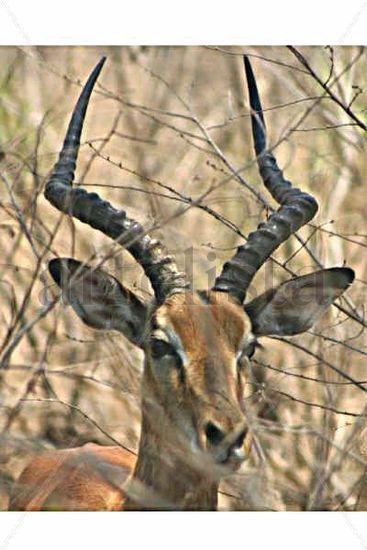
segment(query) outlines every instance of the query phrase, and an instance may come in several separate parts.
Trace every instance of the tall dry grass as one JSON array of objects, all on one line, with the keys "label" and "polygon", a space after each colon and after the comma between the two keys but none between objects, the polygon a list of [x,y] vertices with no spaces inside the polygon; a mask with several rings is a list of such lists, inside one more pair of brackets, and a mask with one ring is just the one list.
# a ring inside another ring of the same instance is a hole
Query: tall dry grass
[{"label": "tall dry grass", "polygon": [[[56,212],[43,197],[43,186],[61,143],[66,124],[81,84],[102,52],[109,59],[92,97],[79,158],[77,181],[122,207],[148,227],[159,224],[155,232],[175,254],[197,288],[208,286],[225,259],[268,212],[255,195],[258,191],[269,205],[274,205],[260,183],[253,152],[242,68],[242,52],[251,53],[265,109],[270,142],[288,179],[317,196],[321,208],[316,219],[299,233],[306,245],[293,237],[280,248],[256,277],[251,295],[292,276],[325,266],[346,264],[356,270],[356,280],[347,294],[309,333],[283,341],[265,338],[253,366],[250,401],[262,415],[256,422],[257,450],[238,474],[222,484],[221,507],[236,509],[307,509],[350,510],[367,508],[366,465],[362,448],[367,396],[365,295],[367,238],[365,120],[367,60],[361,48],[300,48],[309,66],[287,48],[214,47],[134,47],[0,48],[0,171],[0,236],[2,259],[0,263],[1,337],[0,400],[0,509],[6,508],[9,489],[32,451],[73,446],[89,441],[109,444],[113,439],[136,450],[139,436],[139,389],[143,355],[119,335],[100,333],[88,328],[61,302],[52,307],[53,288],[46,265],[53,256],[69,256],[102,264],[143,296],[150,293],[149,284],[128,253],[116,248],[101,234]],[[361,382],[362,389],[335,372],[334,366]]]}]

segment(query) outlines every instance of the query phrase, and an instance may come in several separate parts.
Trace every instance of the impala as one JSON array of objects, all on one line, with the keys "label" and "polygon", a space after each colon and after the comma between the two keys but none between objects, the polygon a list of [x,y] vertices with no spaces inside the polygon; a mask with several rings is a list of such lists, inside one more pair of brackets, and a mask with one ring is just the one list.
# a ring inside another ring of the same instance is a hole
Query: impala
[{"label": "impala", "polygon": [[280,206],[248,236],[247,240],[224,265],[212,288],[201,291],[190,291],[184,275],[159,241],[150,237],[139,223],[95,194],[72,186],[84,119],[92,90],[104,63],[104,57],[95,67],[82,91],[72,115],[63,146],[45,189],[45,197],[58,210],[99,230],[129,251],[143,269],[153,288],[154,299],[146,303],[105,271],[69,258],[59,258],[49,261],[49,272],[78,316],[90,327],[119,331],[146,354],[141,386],[142,412],[141,434],[137,458],[121,447],[107,447],[91,444],[78,448],[52,451],[36,456],[27,464],[13,491],[10,509],[171,509],[212,510],[217,508],[218,485],[221,477],[237,470],[249,454],[251,443],[251,425],[243,398],[246,381],[246,369],[259,337],[267,335],[293,335],[305,332],[348,287],[354,279],[354,272],[345,266],[326,269],[289,280],[245,304],[246,293],[254,276],[269,257],[283,242],[314,217],[318,207],[314,197],[293,187],[283,176],[271,151],[267,149],[264,119],[254,74],[246,56],[244,61],[250,99],[252,130],[259,171],[265,186]]}]

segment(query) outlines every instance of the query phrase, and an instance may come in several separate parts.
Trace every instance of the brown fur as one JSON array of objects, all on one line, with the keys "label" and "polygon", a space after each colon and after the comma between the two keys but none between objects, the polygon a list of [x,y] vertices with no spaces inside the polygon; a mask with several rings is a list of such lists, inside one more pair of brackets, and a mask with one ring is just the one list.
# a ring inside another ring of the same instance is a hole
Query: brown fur
[{"label": "brown fur", "polygon": [[204,406],[210,417],[202,411],[203,419],[214,421],[226,431],[232,429],[241,415],[239,402],[242,385],[238,383],[236,359],[236,353],[240,348],[242,339],[251,329],[250,322],[242,308],[233,302],[227,294],[212,292],[208,296],[208,304],[203,303],[196,293],[176,295],[172,296],[156,313],[156,318],[158,322],[167,327],[172,327],[180,339],[188,359],[186,371],[186,380],[191,392],[191,396],[196,403],[192,405],[194,409],[200,408],[199,401],[204,402]]},{"label": "brown fur", "polygon": [[124,499],[124,494],[121,488],[124,482],[135,466],[136,456],[117,446],[105,447],[90,443],[79,448],[50,451],[36,456],[28,463],[18,480],[10,502],[9,510],[24,510],[28,511],[39,510],[121,510]]}]

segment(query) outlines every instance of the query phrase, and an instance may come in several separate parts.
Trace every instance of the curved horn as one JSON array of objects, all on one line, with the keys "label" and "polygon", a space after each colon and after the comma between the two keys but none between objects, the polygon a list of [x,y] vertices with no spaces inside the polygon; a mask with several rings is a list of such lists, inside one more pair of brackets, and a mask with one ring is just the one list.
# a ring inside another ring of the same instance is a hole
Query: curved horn
[{"label": "curved horn", "polygon": [[76,104],[69,124],[63,146],[45,189],[45,197],[59,210],[72,216],[102,232],[126,248],[143,268],[152,285],[156,298],[160,302],[167,298],[171,294],[184,291],[186,284],[184,274],[179,272],[174,259],[168,255],[161,243],[145,234],[144,228],[136,221],[129,218],[123,210],[116,209],[108,202],[101,199],[98,194],[87,192],[81,188],[72,187],[83,124],[88,104],[93,88],[102,68],[106,58],[104,56],[94,68],[87,81]]},{"label": "curved horn", "polygon": [[278,167],[276,160],[272,153],[266,149],[266,133],[263,113],[255,79],[249,59],[244,55],[244,60],[251,110],[252,133],[260,175],[266,187],[277,202],[281,205],[279,209],[271,215],[267,221],[259,224],[257,230],[249,234],[247,242],[238,248],[233,258],[224,264],[221,274],[217,277],[213,290],[227,292],[240,302],[244,300],[248,286],[255,274],[276,248],[301,227],[310,221],[316,213],[318,208],[316,200],[310,195],[296,188],[292,188],[291,183],[284,179],[282,171]]}]

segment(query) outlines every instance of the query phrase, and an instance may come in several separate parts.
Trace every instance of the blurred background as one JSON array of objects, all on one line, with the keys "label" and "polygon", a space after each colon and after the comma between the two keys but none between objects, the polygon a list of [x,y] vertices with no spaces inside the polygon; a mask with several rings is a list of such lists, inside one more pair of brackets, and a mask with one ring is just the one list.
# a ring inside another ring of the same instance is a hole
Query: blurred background
[{"label": "blurred background", "polygon": [[[46,449],[72,447],[91,441],[106,445],[118,441],[136,452],[139,438],[142,353],[119,334],[99,332],[85,326],[65,304],[51,305],[55,290],[47,271],[47,261],[56,256],[68,256],[104,267],[145,299],[151,295],[150,285],[127,251],[112,249],[109,239],[79,222],[60,215],[43,197],[44,184],[59,151],[69,117],[83,82],[101,55],[109,56],[92,97],[82,138],[76,181],[124,209],[164,241],[196,288],[208,288],[223,263],[275,205],[260,182],[253,150],[242,58],[243,52],[251,56],[265,111],[270,144],[289,181],[316,196],[320,206],[317,217],[277,251],[255,278],[248,299],[293,276],[325,267],[348,265],[356,271],[356,280],[346,294],[308,333],[288,339],[263,338],[249,374],[249,399],[258,413],[256,448],[238,474],[222,482],[220,505],[223,509],[258,510],[367,510],[366,457],[367,338],[365,310],[367,226],[366,155],[365,146],[367,58],[363,47],[302,47],[295,52],[283,47],[227,47],[92,47],[0,48],[0,240],[2,254],[0,264],[0,509],[6,509],[10,487],[32,454]],[[336,372],[337,368],[359,382],[359,386]]]}]

